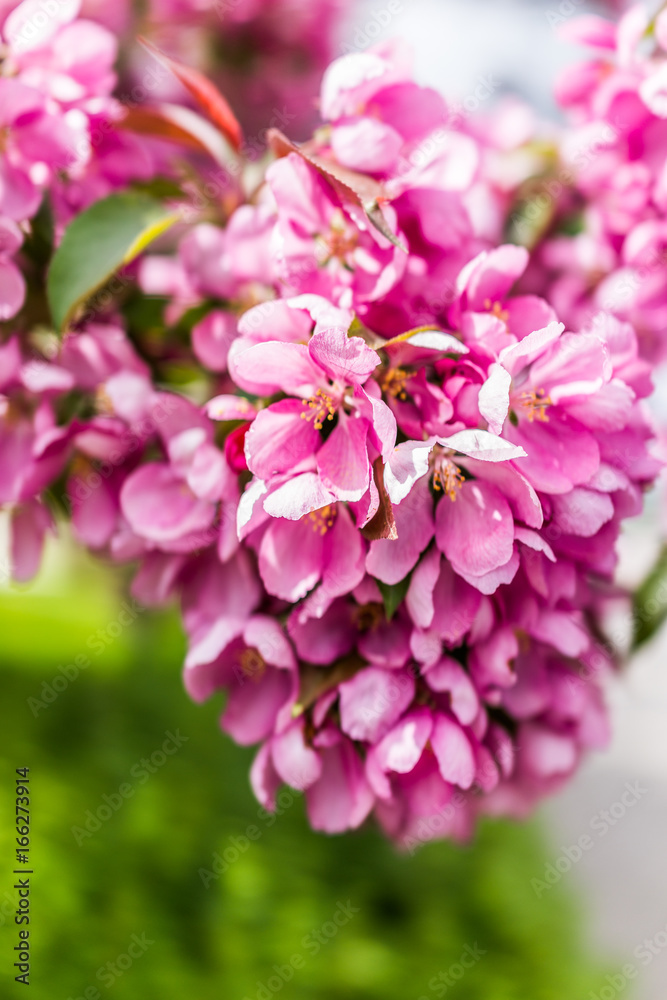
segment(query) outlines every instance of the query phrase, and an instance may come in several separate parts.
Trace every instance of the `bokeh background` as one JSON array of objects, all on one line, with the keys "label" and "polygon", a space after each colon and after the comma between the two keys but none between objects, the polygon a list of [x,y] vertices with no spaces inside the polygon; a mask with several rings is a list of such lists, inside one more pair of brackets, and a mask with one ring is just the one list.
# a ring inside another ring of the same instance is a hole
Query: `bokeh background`
[{"label": "bokeh background", "polygon": [[[221,698],[196,707],[186,697],[179,677],[184,645],[176,615],[145,613],[119,627],[128,581],[117,571],[84,557],[64,540],[50,544],[42,574],[28,589],[7,584],[0,522],[0,748],[0,998],[23,995],[10,970],[17,929],[13,922],[13,769],[29,766],[32,798],[31,1000],[107,996],[137,1000],[312,998],[316,1000],[426,1000],[447,995],[463,1000],[605,1000],[618,994],[631,1000],[663,1000],[667,994],[667,948],[644,966],[633,952],[667,928],[667,866],[663,857],[667,819],[667,636],[657,636],[610,693],[616,736],[610,753],[590,760],[574,783],[527,825],[488,821],[469,846],[433,843],[410,855],[399,855],[372,827],[341,838],[325,838],[308,830],[300,798],[287,796],[274,822],[261,813],[249,789],[247,774],[252,754],[232,745],[218,730]],[[556,115],[550,92],[558,68],[580,55],[558,40],[550,14],[593,11],[594,4],[508,0],[404,0],[384,31],[409,39],[416,49],[418,78],[461,100],[474,91],[480,77],[494,74],[502,90],[518,92],[543,114]],[[531,884],[619,800],[628,781],[647,791],[552,888],[538,893]],[[662,518],[658,495],[623,541],[622,577],[630,583],[639,581],[651,565]],[[341,49],[358,47],[375,13],[388,5],[378,0],[358,4],[340,38]],[[88,838],[74,833],[126,782],[135,792]],[[141,761],[160,749],[168,731],[186,738],[177,751],[144,780]],[[91,661],[47,706],[45,692],[81,654]],[[642,970],[633,983],[614,986],[626,961]],[[144,942],[144,952],[123,970],[133,936]],[[460,979],[456,979],[465,950],[479,957]],[[297,954],[301,965],[287,982],[279,974]],[[333,921],[342,903],[350,918],[341,927]],[[216,878],[216,856],[229,861]],[[260,833],[254,841],[243,841],[249,827]]]}]

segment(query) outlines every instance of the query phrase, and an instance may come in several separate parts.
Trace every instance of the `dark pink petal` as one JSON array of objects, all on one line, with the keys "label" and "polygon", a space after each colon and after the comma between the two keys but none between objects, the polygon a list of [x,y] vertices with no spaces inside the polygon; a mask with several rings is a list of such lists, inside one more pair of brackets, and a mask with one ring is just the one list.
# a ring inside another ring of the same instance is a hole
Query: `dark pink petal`
[{"label": "dark pink petal", "polygon": [[385,539],[372,542],[366,562],[367,572],[384,583],[392,585],[402,581],[415,565],[421,554],[431,541],[434,532],[433,503],[427,480],[424,478],[416,483],[411,492],[399,505],[394,507],[394,514],[398,536],[397,540]]},{"label": "dark pink petal", "polygon": [[22,306],[25,298],[26,285],[22,275],[14,263],[9,259],[0,257],[0,321],[5,321],[15,316]]},{"label": "dark pink petal", "polygon": [[192,345],[194,353],[202,365],[211,371],[222,372],[226,370],[229,349],[237,334],[237,321],[235,315],[219,310],[214,310],[192,328]]},{"label": "dark pink petal", "polygon": [[525,448],[526,457],[521,460],[521,472],[537,490],[552,494],[566,494],[576,485],[585,484],[597,471],[600,461],[600,448],[594,436],[586,431],[581,425],[571,425],[562,420],[550,417],[549,423],[521,421],[518,428],[508,428],[507,434]]},{"label": "dark pink petal", "polygon": [[303,610],[311,617],[321,617],[324,612],[337,597],[350,593],[364,578],[365,544],[362,537],[352,521],[349,513],[343,504],[337,504],[336,509],[336,517],[332,528],[328,529],[324,537],[322,584],[307,600]]},{"label": "dark pink petal", "polygon": [[574,739],[567,735],[557,733],[543,725],[528,723],[520,727],[517,736],[522,767],[531,774],[541,778],[551,778],[565,776],[571,773],[578,761],[578,753]]},{"label": "dark pink petal", "polygon": [[[79,542],[93,549],[98,549],[107,545],[116,527],[120,511],[117,494],[110,488],[110,483],[99,476],[88,485],[85,477],[73,477],[68,484],[68,494],[72,501],[72,523],[73,533]],[[98,483],[94,487],[91,483]]]},{"label": "dark pink petal", "polygon": [[541,503],[535,490],[524,476],[509,462],[498,463],[482,462],[475,459],[466,459],[463,463],[466,470],[472,473],[478,479],[482,479],[498,488],[508,502],[516,519],[524,522],[530,527],[538,529],[542,527],[544,518]]},{"label": "dark pink petal", "polygon": [[269,811],[274,811],[276,806],[276,793],[282,782],[273,764],[270,742],[266,742],[262,746],[254,760],[250,772],[250,780],[252,789],[258,801]]},{"label": "dark pink petal", "polygon": [[288,629],[290,636],[296,647],[299,656],[303,661],[319,665],[328,665],[351,651],[358,637],[358,630],[352,620],[351,609],[344,600],[336,600],[325,612],[321,618],[311,618],[302,621],[292,616]]},{"label": "dark pink petal", "polygon": [[12,512],[11,523],[11,554],[12,578],[18,582],[26,582],[32,579],[39,570],[46,531],[53,528],[53,520],[47,508],[35,499],[17,508]]},{"label": "dark pink petal", "polygon": [[306,411],[300,400],[286,399],[272,405],[259,413],[249,429],[245,441],[245,451],[248,467],[255,475],[264,480],[288,471],[315,453],[321,441],[320,435],[310,420],[301,418]]},{"label": "dark pink petal", "polygon": [[364,773],[362,762],[352,744],[346,738],[336,745],[321,750],[322,774],[319,780],[307,790],[306,796],[308,816],[313,829],[332,834],[359,827],[367,817],[374,803],[374,797]]},{"label": "dark pink petal", "polygon": [[221,719],[221,727],[241,745],[251,745],[269,736],[273,730],[278,713],[289,697],[292,686],[288,672],[267,668],[259,680],[244,677],[231,689],[225,710]]},{"label": "dark pink petal", "polygon": [[470,725],[476,718],[480,705],[476,690],[469,676],[463,669],[459,663],[450,657],[445,657],[423,672],[428,685],[433,691],[449,693],[451,698],[451,708],[453,713],[462,725]]},{"label": "dark pink petal", "polygon": [[422,628],[427,628],[431,625],[435,611],[434,606],[434,590],[440,574],[441,556],[437,548],[433,547],[420,562],[412,575],[406,598],[406,605],[413,622]]},{"label": "dark pink petal", "polygon": [[259,571],[267,590],[273,595],[292,602],[302,599],[316,584],[322,576],[324,539],[306,519],[302,521],[291,521],[283,519],[275,519],[269,525],[262,539],[259,552]]},{"label": "dark pink petal", "polygon": [[487,302],[503,302],[514,284],[524,272],[530,256],[525,248],[512,245],[504,245],[477,258],[477,266],[471,270],[466,289],[469,309],[482,312],[488,308]]},{"label": "dark pink petal", "polygon": [[243,632],[244,641],[248,647],[256,649],[268,664],[286,670],[296,670],[296,663],[291,645],[276,619],[263,615],[253,615],[248,622]]}]

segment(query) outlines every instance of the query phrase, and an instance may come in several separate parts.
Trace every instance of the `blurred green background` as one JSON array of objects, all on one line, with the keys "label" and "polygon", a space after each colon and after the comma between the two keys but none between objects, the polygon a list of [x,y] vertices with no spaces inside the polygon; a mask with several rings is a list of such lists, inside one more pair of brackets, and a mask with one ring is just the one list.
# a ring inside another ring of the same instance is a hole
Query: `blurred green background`
[{"label": "blurred green background", "polygon": [[[186,698],[179,675],[185,645],[175,613],[145,613],[123,628],[116,627],[126,591],[119,573],[54,546],[37,586],[0,590],[0,630],[2,655],[1,902],[11,901],[15,767],[29,766],[32,816],[31,992],[13,981],[12,950],[18,939],[12,915],[0,917],[0,996],[50,1000],[111,995],[130,1000],[267,1000],[272,996],[321,1000],[387,998],[405,1000],[451,996],[464,1000],[588,1000],[591,990],[600,990],[608,970],[587,953],[579,905],[562,883],[538,900],[529,883],[554,855],[536,824],[486,823],[469,847],[432,843],[410,857],[399,853],[371,826],[355,834],[331,839],[309,831],[299,796],[272,822],[264,818],[248,786],[251,752],[236,747],[218,729],[221,697],[197,707]],[[87,809],[94,813],[127,782],[135,792],[79,847],[71,828],[84,828]],[[82,653],[92,661],[47,707],[43,689]],[[234,859],[233,842],[253,824],[260,834],[218,878],[201,877],[200,868],[212,873],[215,853]],[[169,731],[188,739],[147,778],[140,762],[159,750]],[[438,978],[458,963],[466,946],[483,954],[460,980]],[[287,966],[294,954],[302,957],[288,983],[273,968]],[[332,923],[341,902],[355,911],[342,927]],[[144,951],[131,961],[125,957],[135,934]]]}]

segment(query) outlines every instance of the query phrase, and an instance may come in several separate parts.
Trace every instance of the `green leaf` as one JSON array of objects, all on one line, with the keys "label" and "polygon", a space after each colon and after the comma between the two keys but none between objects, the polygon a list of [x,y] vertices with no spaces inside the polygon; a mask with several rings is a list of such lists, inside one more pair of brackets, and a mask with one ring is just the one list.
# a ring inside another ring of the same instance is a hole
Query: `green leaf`
[{"label": "green leaf", "polygon": [[665,547],[652,571],[636,592],[633,599],[633,610],[634,632],[632,650],[635,651],[652,638],[667,618],[667,547]]},{"label": "green leaf", "polygon": [[376,581],[383,598],[387,620],[391,621],[401,603],[404,599],[407,593],[410,583],[411,573],[398,583],[393,585],[389,585],[377,580]]},{"label": "green leaf", "polygon": [[141,192],[124,192],[116,194],[96,203],[74,219],[65,231],[63,239],[52,260],[47,279],[47,293],[53,319],[57,329],[64,330],[79,307],[121,267],[134,259],[148,244],[172,225],[179,216],[158,201]]}]

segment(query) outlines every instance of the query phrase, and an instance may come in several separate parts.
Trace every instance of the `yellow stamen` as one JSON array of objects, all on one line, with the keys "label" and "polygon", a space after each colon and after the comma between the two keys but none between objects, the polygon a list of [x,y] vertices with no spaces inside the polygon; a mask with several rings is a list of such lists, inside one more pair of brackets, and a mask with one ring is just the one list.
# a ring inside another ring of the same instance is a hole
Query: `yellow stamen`
[{"label": "yellow stamen", "polygon": [[493,302],[487,298],[484,303],[485,309],[506,325],[508,324],[509,318],[509,314],[508,310],[502,308],[502,304],[498,301]]},{"label": "yellow stamen", "polygon": [[465,478],[458,467],[452,462],[448,460],[444,460],[434,472],[433,479],[433,483],[434,489],[438,492],[442,491],[449,496],[451,501],[455,501],[458,493],[465,481]]},{"label": "yellow stamen", "polygon": [[328,505],[318,510],[313,511],[306,515],[311,524],[312,529],[314,532],[323,536],[333,527],[337,516],[337,510],[335,505]]},{"label": "yellow stamen", "polygon": [[316,395],[307,400],[303,400],[302,404],[307,410],[301,413],[301,418],[309,421],[313,419],[313,425],[316,430],[321,430],[325,420],[332,421],[336,411],[336,407],[331,396],[318,388]]},{"label": "yellow stamen", "polygon": [[407,399],[407,393],[405,388],[406,382],[410,374],[400,367],[394,369],[390,369],[383,373],[380,380],[380,384],[383,391],[388,394],[403,401]]},{"label": "yellow stamen", "polygon": [[529,421],[548,422],[549,418],[546,412],[547,408],[552,405],[552,401],[544,389],[540,388],[535,391],[522,393],[519,399],[522,406],[527,409],[527,413]]},{"label": "yellow stamen", "polygon": [[255,683],[259,682],[266,670],[266,663],[257,649],[251,648],[247,648],[239,655],[239,661],[243,674]]}]

